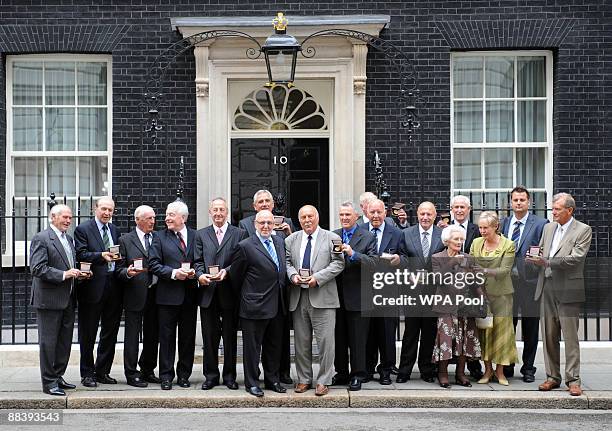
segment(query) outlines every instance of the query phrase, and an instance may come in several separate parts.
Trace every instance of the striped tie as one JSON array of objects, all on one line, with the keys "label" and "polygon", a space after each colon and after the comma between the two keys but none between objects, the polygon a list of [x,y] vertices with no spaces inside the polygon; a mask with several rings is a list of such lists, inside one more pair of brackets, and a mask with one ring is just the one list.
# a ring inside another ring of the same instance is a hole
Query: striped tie
[{"label": "striped tie", "polygon": [[522,222],[517,220],[514,225],[515,225],[512,235],[511,239],[515,244],[515,248],[518,248],[518,246],[520,238],[520,228],[522,224]]},{"label": "striped tie", "polygon": [[428,237],[429,233],[427,232],[423,232],[422,245],[423,256],[424,258],[428,258],[429,253],[430,249],[430,246]]}]

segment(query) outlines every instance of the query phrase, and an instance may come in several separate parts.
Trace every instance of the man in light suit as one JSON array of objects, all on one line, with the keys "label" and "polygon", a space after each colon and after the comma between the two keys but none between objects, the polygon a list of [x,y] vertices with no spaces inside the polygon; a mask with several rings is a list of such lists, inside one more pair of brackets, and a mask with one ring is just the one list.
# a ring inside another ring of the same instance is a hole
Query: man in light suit
[{"label": "man in light suit", "polygon": [[39,346],[41,379],[44,393],[61,396],[65,395],[64,389],[76,389],[75,385],[66,382],[63,377],[69,361],[75,316],[75,280],[86,277],[76,267],[76,256],[73,240],[66,232],[70,226],[72,218],[72,210],[65,205],[55,205],[49,213],[50,227],[34,236],[31,242],[30,255],[30,268],[33,278],[30,304],[36,309]]},{"label": "man in light suit", "polygon": [[[313,385],[312,356],[312,339],[313,331],[319,350],[319,373],[316,379],[315,395],[326,395],[332,382],[335,349],[334,334],[336,308],[340,305],[335,277],[341,273],[344,267],[343,253],[333,253],[333,240],[342,241],[335,233],[319,228],[319,215],[317,209],[310,205],[305,205],[299,211],[298,215],[302,231],[290,235],[285,241],[286,252],[287,274],[290,281],[290,300],[289,309],[292,313],[294,330],[296,366],[298,381],[295,389],[296,393],[303,393]],[[300,270],[307,270],[310,275],[300,274]]]},{"label": "man in light suit", "polygon": [[[280,382],[287,384],[293,384],[290,374],[290,329],[291,325],[290,314],[286,313],[283,325],[280,370]],[[256,192],[253,198],[253,207],[257,213],[265,210],[273,212],[274,206],[274,202],[273,197],[270,191],[263,189]],[[275,236],[277,235],[283,240],[293,232],[295,232],[296,229],[291,218],[284,217],[284,222],[280,225],[278,230],[274,229],[270,233]],[[242,219],[239,223],[239,228],[247,231],[250,236],[256,235],[255,214]]]},{"label": "man in light suit", "polygon": [[[339,217],[342,228],[333,232],[343,239],[342,250],[344,254],[345,268],[343,272],[336,277],[340,306],[336,313],[335,342],[335,368],[336,374],[331,381],[333,385],[348,384],[351,391],[357,391],[361,389],[362,382],[367,378],[366,365],[366,346],[369,329],[369,317],[363,313],[363,303],[366,298],[362,298],[362,270],[373,266],[378,261],[377,254],[377,240],[375,235],[363,229],[359,229],[356,223],[358,216],[352,202],[345,202],[340,205]],[[350,352],[350,374],[349,371],[349,350]]]},{"label": "man in light suit", "polygon": [[[117,276],[123,283],[123,303],[125,318],[124,353],[124,370],[128,386],[145,387],[150,383],[160,383],[160,379],[154,375],[154,370],[157,366],[159,335],[156,296],[157,277],[149,270],[149,251],[153,240],[156,214],[150,206],[143,205],[136,208],[134,215],[136,226],[133,231],[120,237],[119,244],[124,258],[117,265]],[[142,351],[138,359],[140,331],[143,333]],[[134,261],[140,261],[141,269],[135,268]],[[140,371],[137,370],[137,364],[140,364]]]},{"label": "man in light suit", "polygon": [[[535,291],[538,278],[538,273],[533,265],[525,265],[525,258],[531,246],[539,246],[543,230],[548,220],[529,213],[530,203],[530,195],[528,190],[520,185],[511,190],[511,200],[513,215],[504,219],[501,228],[502,234],[515,242],[515,259],[511,274],[514,289],[513,308],[513,320],[515,331],[518,321],[519,312],[521,316],[521,326],[524,345],[522,357],[523,364],[520,371],[523,376],[523,381],[530,383],[534,382],[536,369],[534,365],[539,335],[539,301],[534,300]],[[504,375],[511,378],[514,374],[514,363],[504,367]]]},{"label": "man in light suit", "polygon": [[[203,371],[205,379],[202,385],[202,390],[208,390],[218,385],[220,379],[218,353],[220,340],[222,335],[224,356],[223,367],[223,384],[230,389],[235,390],[239,388],[236,379],[238,299],[230,284],[229,275],[233,253],[238,243],[248,237],[248,232],[227,224],[228,210],[226,199],[219,197],[211,201],[209,207],[209,214],[213,222],[210,226],[198,230],[195,240],[195,250],[194,255],[196,276],[200,285],[200,296],[199,300],[204,351]],[[219,270],[218,274],[214,276],[209,273],[210,265],[217,265]]]},{"label": "man in light suit", "polygon": [[[109,376],[113,360],[122,311],[122,289],[115,276],[115,261],[108,247],[118,244],[120,234],[118,230],[111,222],[115,207],[114,201],[109,196],[100,198],[96,203],[94,219],[82,223],[74,230],[77,258],[80,262],[91,262],[92,277],[82,283],[77,290],[78,310],[78,329],[80,349],[80,372],[83,386],[96,387],[98,383],[109,384],[117,384],[116,380]],[[100,334],[95,365],[93,352],[99,326]]]},{"label": "man in light suit", "polygon": [[[366,348],[366,368],[367,374],[366,381],[371,378],[376,368],[379,373],[379,384],[384,385],[391,385],[391,373],[396,361],[395,337],[398,320],[396,316],[371,316]],[[402,231],[393,225],[388,223],[385,206],[382,200],[374,199],[368,206],[368,214],[369,222],[361,226],[363,229],[373,234],[377,238],[376,253],[380,258],[379,265],[389,271],[400,266],[400,251],[402,247]],[[380,365],[376,366],[380,353]]]},{"label": "man in light suit", "polygon": [[538,386],[541,391],[549,391],[560,386],[562,380],[560,370],[560,340],[562,332],[565,345],[565,381],[571,396],[578,396],[582,394],[580,375],[580,350],[578,334],[579,322],[579,314],[585,300],[584,275],[584,264],[591,244],[592,234],[591,227],[578,221],[573,217],[576,206],[575,200],[569,193],[558,193],[553,198],[552,212],[554,222],[546,225],[540,243],[544,256],[527,259],[539,267],[539,276],[534,298],[541,301],[541,328],[547,380]]},{"label": "man in light suit", "polygon": [[239,314],[242,330],[244,360],[245,390],[253,396],[261,397],[265,394],[258,384],[258,376],[260,356],[263,364],[265,388],[278,393],[286,392],[279,379],[279,366],[281,355],[281,340],[284,318],[286,313],[285,294],[287,273],[284,257],[285,253],[284,240],[273,234],[274,218],[270,211],[262,210],[255,217],[256,234],[238,243],[233,256],[230,271],[230,278],[239,300]]},{"label": "man in light suit", "polygon": [[198,291],[193,268],[196,230],[186,227],[188,208],[182,201],[174,201],[167,206],[165,221],[167,228],[158,232],[154,237],[149,253],[149,267],[151,272],[158,277],[156,300],[158,307],[159,333],[159,372],[162,390],[171,390],[175,374],[175,359],[178,327],[178,360],[176,370],[178,386],[185,388],[190,386],[189,378],[192,372],[194,358]]},{"label": "man in light suit", "polygon": [[[432,362],[433,349],[436,335],[437,319],[430,306],[416,306],[406,310],[404,333],[402,339],[399,372],[396,383],[403,383],[410,379],[411,372],[417,357],[417,346],[418,348],[418,366],[422,380],[432,383],[434,380],[435,366]],[[431,256],[445,249],[441,239],[441,229],[433,224],[436,217],[436,210],[433,203],[426,201],[420,204],[417,211],[418,224],[403,231],[404,239],[403,244],[405,248],[401,252],[405,265],[413,272],[424,270],[431,271]],[[430,294],[434,293],[432,286],[419,285],[414,293],[419,294]]]}]

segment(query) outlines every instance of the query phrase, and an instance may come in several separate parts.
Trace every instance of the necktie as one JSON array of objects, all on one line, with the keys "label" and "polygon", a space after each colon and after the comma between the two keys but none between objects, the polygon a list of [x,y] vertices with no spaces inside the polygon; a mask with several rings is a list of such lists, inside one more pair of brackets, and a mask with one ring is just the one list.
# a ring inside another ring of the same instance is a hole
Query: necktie
[{"label": "necktie", "polygon": [[216,236],[217,236],[218,244],[220,245],[222,243],[224,235],[221,229],[217,229]]},{"label": "necktie", "polygon": [[183,239],[181,232],[178,232],[176,233],[178,240],[179,238],[180,246],[183,252],[186,252],[186,245]]},{"label": "necktie", "polygon": [[345,244],[349,244],[351,240],[353,233],[354,232],[350,232],[344,231],[343,234],[343,243]]},{"label": "necktie", "polygon": [[[105,223],[102,228],[103,233],[102,237],[105,249],[107,252],[110,247],[111,246],[110,241],[108,234],[108,227]],[[113,263],[109,261],[108,266],[108,270],[111,271],[113,270]]]},{"label": "necktie", "polygon": [[373,228],[371,231],[374,233],[377,239],[377,253],[379,252],[381,240],[380,235],[379,237],[380,229],[378,228]]},{"label": "necktie", "polygon": [[559,227],[555,233],[552,243],[550,251],[550,257],[554,256],[554,255],[557,251],[559,247],[560,242],[562,238],[564,229],[562,228],[564,227],[559,226]]},{"label": "necktie", "polygon": [[520,238],[520,228],[522,224],[522,222],[517,220],[514,224],[514,231],[513,229],[511,240],[515,243],[515,247],[518,248],[518,246]]},{"label": "necktie", "polygon": [[427,232],[423,232],[422,243],[423,258],[428,258],[430,247],[428,236],[430,234]]},{"label": "necktie", "polygon": [[150,233],[146,233],[144,236],[145,241],[145,249],[148,255],[149,252],[150,246],[150,239],[151,235]]},{"label": "necktie", "polygon": [[310,269],[311,259],[311,251],[312,245],[311,243],[312,237],[310,234],[308,237],[307,245],[306,245],[304,253],[301,267],[305,269]]},{"label": "necktie", "polygon": [[277,268],[277,270],[280,270],[278,258],[276,252],[269,239],[268,239],[264,241],[264,244],[268,252],[275,264]]},{"label": "necktie", "polygon": [[74,262],[72,251],[68,242],[67,235],[63,232],[62,231],[61,238],[61,242],[66,253],[70,265],[70,269],[75,267]]}]

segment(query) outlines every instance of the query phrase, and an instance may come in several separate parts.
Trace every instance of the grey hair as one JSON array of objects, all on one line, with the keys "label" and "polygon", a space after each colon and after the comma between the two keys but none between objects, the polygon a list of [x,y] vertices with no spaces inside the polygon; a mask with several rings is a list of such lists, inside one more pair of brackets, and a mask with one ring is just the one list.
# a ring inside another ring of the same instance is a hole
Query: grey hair
[{"label": "grey hair", "polygon": [[463,240],[467,239],[466,238],[466,234],[465,229],[458,225],[453,224],[448,226],[442,230],[441,235],[441,240],[444,245],[447,246],[449,241],[451,237],[454,233],[458,233],[461,234]]},{"label": "grey hair", "polygon": [[576,208],[576,204],[575,200],[571,194],[563,192],[554,195],[552,199],[552,202],[556,202],[560,200],[564,200],[564,207],[567,208],[572,208],[574,211]]},{"label": "grey hair", "polygon": [[471,203],[469,198],[467,196],[463,195],[457,195],[451,198],[450,205],[452,207],[454,205],[457,200],[463,200],[469,208],[470,206],[471,208]]},{"label": "grey hair", "polygon": [[112,203],[113,207],[115,207],[116,206],[114,200],[109,196],[102,196],[96,200],[96,207],[98,207],[102,201],[107,201]]},{"label": "grey hair", "polygon": [[222,201],[227,209],[227,206],[228,208],[227,202],[225,198],[219,196],[212,199],[211,200],[209,203],[209,208],[212,207],[214,202],[217,201]]},{"label": "grey hair", "polygon": [[55,204],[51,209],[48,216],[49,220],[49,222],[51,222],[53,217],[58,215],[64,212],[65,211],[70,211],[71,214],[73,212],[72,211],[70,207],[64,204]]},{"label": "grey hair", "polygon": [[359,197],[359,201],[360,205],[366,202],[367,201],[368,202],[377,199],[377,197],[374,193],[370,192],[363,192]]},{"label": "grey hair", "polygon": [[143,213],[151,211],[152,212],[155,214],[155,212],[153,208],[147,205],[142,205],[138,207],[137,207],[134,212],[134,219],[137,220],[141,217]]},{"label": "grey hair", "polygon": [[480,220],[484,220],[488,222],[489,226],[494,227],[497,231],[499,227],[499,218],[496,212],[492,211],[485,211],[480,214],[479,219]]},{"label": "grey hair", "polygon": [[349,207],[354,210],[356,210],[355,207],[354,203],[351,201],[345,201],[340,204],[340,207]]},{"label": "grey hair", "polygon": [[273,197],[270,191],[266,189],[261,189],[256,192],[253,197],[253,202],[256,202],[257,198],[260,194],[267,194],[273,201]]},{"label": "grey hair", "polygon": [[184,202],[180,201],[175,201],[168,204],[166,212],[167,211],[175,211],[180,214],[184,216],[186,220],[189,214],[189,213],[187,205]]},{"label": "grey hair", "polygon": [[255,220],[258,221],[263,217],[268,215],[273,217],[273,215],[271,211],[267,210],[262,210],[256,213]]}]

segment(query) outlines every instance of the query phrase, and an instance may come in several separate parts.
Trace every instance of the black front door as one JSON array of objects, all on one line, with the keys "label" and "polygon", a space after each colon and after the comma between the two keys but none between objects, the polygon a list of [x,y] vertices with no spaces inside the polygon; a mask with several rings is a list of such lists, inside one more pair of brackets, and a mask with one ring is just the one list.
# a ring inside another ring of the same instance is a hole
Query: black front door
[{"label": "black front door", "polygon": [[232,170],[231,174],[232,188],[232,223],[237,224],[241,219],[254,213],[253,205],[253,194],[260,189],[267,189],[272,192],[283,215],[291,217],[295,225],[299,228],[298,212],[300,207],[307,204],[315,205],[320,215],[320,223],[323,228],[328,228],[329,222],[329,159],[327,138],[236,138],[231,141],[231,150]]}]

